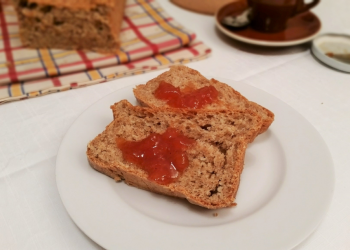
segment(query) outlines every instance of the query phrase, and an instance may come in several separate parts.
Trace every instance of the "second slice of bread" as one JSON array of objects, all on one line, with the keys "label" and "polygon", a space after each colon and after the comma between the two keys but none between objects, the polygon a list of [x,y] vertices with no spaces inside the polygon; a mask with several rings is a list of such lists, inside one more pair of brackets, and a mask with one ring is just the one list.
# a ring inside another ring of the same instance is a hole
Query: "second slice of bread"
[{"label": "second slice of bread", "polygon": [[[125,100],[111,106],[115,119],[108,125],[106,129],[88,144],[87,153],[88,160],[91,166],[98,171],[112,178],[125,180],[126,184],[157,193],[184,198],[194,204],[211,209],[234,206],[242,170],[245,152],[247,145],[262,127],[261,117],[251,111],[211,110],[199,110],[148,108],[133,106]],[[166,185],[162,185],[148,179],[148,174],[140,168],[124,160],[121,152],[116,143],[116,138],[123,138],[130,141],[139,141],[154,133],[163,134],[169,127],[175,128],[187,137],[196,141],[186,152],[189,160],[189,165],[180,177],[174,182]]]},{"label": "second slice of bread", "polygon": [[274,120],[274,114],[269,110],[256,103],[250,101],[228,85],[213,79],[209,80],[203,76],[197,71],[182,65],[170,67],[170,70],[149,81],[144,85],[138,85],[134,90],[134,94],[140,105],[154,108],[157,107],[166,107],[168,106],[166,101],[157,99],[154,95],[155,90],[156,90],[161,82],[164,81],[182,89],[190,85],[198,89],[207,86],[214,86],[219,93],[218,97],[219,101],[205,106],[204,109],[235,109],[244,110],[249,109],[254,111],[262,117],[263,125],[260,130],[259,133],[265,132]]}]

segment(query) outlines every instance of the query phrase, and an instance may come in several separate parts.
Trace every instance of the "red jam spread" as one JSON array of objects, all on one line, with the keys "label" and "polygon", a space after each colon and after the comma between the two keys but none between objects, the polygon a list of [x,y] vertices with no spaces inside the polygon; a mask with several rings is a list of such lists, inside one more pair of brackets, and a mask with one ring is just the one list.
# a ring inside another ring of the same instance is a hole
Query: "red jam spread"
[{"label": "red jam spread", "polygon": [[195,140],[188,138],[175,129],[173,128],[168,128],[165,133],[161,134],[152,133],[146,138],[140,141],[127,141],[122,138],[117,138],[116,141],[118,148],[122,151],[123,157],[127,162],[132,163],[144,170],[148,173],[148,179],[156,182],[160,184],[168,184],[176,180],[187,167],[189,163],[186,153],[187,148],[196,141]]},{"label": "red jam spread", "polygon": [[163,100],[167,100],[167,104],[172,107],[179,108],[186,108],[197,109],[202,108],[205,104],[210,104],[216,101],[218,96],[218,91],[212,86],[206,86],[200,89],[196,89],[189,87],[182,92],[179,87],[175,87],[172,85],[163,81],[159,85],[155,92],[155,98]]}]

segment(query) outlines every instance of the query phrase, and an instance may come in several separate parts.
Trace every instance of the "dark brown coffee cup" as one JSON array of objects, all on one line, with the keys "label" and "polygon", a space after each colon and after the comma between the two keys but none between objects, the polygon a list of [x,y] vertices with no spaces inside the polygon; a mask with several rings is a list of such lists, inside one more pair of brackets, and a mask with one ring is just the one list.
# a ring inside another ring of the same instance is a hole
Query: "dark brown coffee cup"
[{"label": "dark brown coffee cup", "polygon": [[307,11],[319,3],[320,0],[314,0],[310,3],[306,4],[305,5],[304,0],[248,0],[248,4],[252,7],[251,20],[251,25],[253,29],[264,32],[278,32],[284,30],[286,26],[288,19],[294,16],[303,12]]}]

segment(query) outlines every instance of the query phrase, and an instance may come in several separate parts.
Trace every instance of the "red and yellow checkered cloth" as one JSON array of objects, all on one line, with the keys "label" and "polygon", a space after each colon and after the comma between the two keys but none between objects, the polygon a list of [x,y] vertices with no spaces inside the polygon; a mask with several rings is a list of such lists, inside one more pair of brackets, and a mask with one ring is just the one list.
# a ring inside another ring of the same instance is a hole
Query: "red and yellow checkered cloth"
[{"label": "red and yellow checkered cloth", "polygon": [[27,49],[22,46],[18,33],[18,21],[13,7],[9,5],[3,5],[3,10],[0,14],[0,25],[1,29],[0,42],[0,104],[4,103],[71,89],[104,82],[117,78],[130,75],[139,74],[165,67],[178,63],[183,63],[206,58],[210,53],[210,49],[201,42],[195,40],[195,34],[182,26],[166,13],[155,0],[127,0],[121,32],[122,46],[117,54],[108,56],[96,53],[72,50],[44,49]]}]

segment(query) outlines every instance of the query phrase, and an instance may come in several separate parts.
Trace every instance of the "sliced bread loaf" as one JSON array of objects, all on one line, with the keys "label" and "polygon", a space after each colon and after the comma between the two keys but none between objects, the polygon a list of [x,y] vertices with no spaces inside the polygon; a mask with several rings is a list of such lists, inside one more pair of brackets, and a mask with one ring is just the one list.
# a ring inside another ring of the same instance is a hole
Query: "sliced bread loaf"
[{"label": "sliced bread loaf", "polygon": [[259,133],[265,132],[274,120],[274,114],[269,110],[256,103],[250,101],[228,85],[213,79],[209,80],[203,76],[197,71],[182,65],[170,67],[170,70],[149,81],[144,85],[138,85],[134,90],[134,94],[140,105],[154,108],[157,107],[167,107],[167,101],[158,99],[153,95],[161,82],[166,82],[176,87],[180,87],[180,89],[184,89],[190,85],[196,89],[198,89],[207,86],[214,86],[218,92],[218,102],[206,105],[204,109],[235,109],[244,110],[249,109],[254,111],[262,117],[263,125]]},{"label": "sliced bread loaf", "polygon": [[19,36],[23,45],[32,48],[52,48],[73,50],[88,50],[112,55],[118,52],[121,43],[120,38],[120,34],[124,13],[125,0],[11,0],[17,13],[19,28]]},{"label": "sliced bread loaf", "polygon": [[[254,112],[250,111],[214,110],[201,110],[148,108],[133,106],[125,100],[115,103],[112,107],[114,119],[105,130],[89,143],[87,149],[87,155],[90,165],[98,171],[116,180],[123,179],[129,185],[157,193],[184,198],[194,204],[211,209],[234,206],[235,197],[238,189],[247,144],[255,136],[262,126],[261,118]],[[117,146],[116,139],[120,138],[130,141],[139,141],[154,133],[163,134],[169,127],[174,128],[187,137],[196,141],[186,151],[189,163],[188,167],[184,171],[173,183],[162,185],[148,179],[148,175],[146,171],[124,160],[122,152]]]}]

